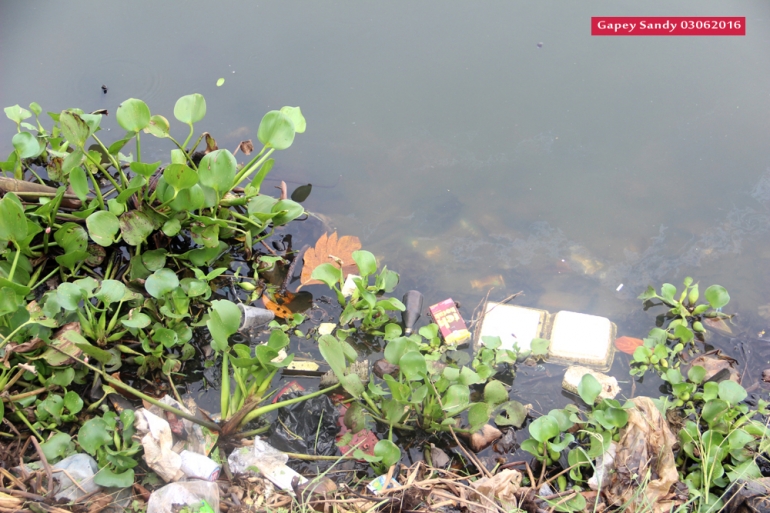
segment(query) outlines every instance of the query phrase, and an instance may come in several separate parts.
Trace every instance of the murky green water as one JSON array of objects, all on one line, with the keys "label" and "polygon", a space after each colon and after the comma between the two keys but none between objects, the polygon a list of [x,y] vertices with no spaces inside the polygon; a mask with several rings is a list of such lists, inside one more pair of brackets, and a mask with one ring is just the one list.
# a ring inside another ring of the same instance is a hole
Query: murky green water
[{"label": "murky green water", "polygon": [[[420,288],[431,304],[450,296],[463,302],[467,316],[494,282],[493,300],[524,290],[520,304],[556,311],[570,309],[610,317],[625,335],[643,336],[653,321],[634,298],[649,284],[677,283],[690,274],[703,284],[721,283],[734,298],[726,310],[741,313],[736,335],[763,345],[758,333],[770,324],[757,310],[770,301],[770,155],[767,142],[770,137],[770,7],[764,2],[645,3],[643,7],[606,2],[453,2],[385,3],[97,2],[65,3],[4,2],[0,7],[1,105],[40,103],[45,110],[115,108],[124,99],[137,96],[170,119],[176,98],[196,91],[206,96],[209,114],[199,126],[215,135],[221,147],[234,149],[242,139],[253,138],[263,112],[284,105],[301,105],[309,127],[278,159],[272,175],[296,185],[310,182],[316,185],[306,207],[323,215],[342,234],[356,235],[390,267],[401,272],[403,289]],[[748,17],[746,37],[590,37],[590,15],[735,15]],[[0,123],[0,136],[8,153],[14,124]],[[167,146],[157,145],[158,158],[166,158]],[[105,125],[119,134],[112,116]],[[186,130],[174,122],[172,130],[181,135]]]}]

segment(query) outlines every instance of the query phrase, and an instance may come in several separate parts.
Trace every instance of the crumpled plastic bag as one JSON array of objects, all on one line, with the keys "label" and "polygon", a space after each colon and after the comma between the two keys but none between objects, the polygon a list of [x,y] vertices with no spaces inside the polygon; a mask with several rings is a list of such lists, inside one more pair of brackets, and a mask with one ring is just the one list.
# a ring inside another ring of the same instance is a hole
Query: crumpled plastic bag
[{"label": "crumpled plastic bag", "polygon": [[[322,395],[317,397],[281,408],[278,414],[278,422],[274,423],[269,439],[271,445],[280,450],[296,453],[322,455],[337,455],[336,437],[338,413],[328,396]],[[302,396],[303,392],[293,392],[280,397],[280,401]]]},{"label": "crumpled plastic bag", "polygon": [[[639,397],[632,399],[636,408],[628,410],[628,423],[622,431],[613,465],[615,471],[608,474],[606,482],[602,488],[602,493],[608,504],[618,506],[625,505],[625,512],[634,513],[639,508],[648,511],[651,505],[655,513],[669,511],[671,504],[662,499],[679,479],[672,448],[678,441],[650,397]],[[645,480],[649,471],[649,481]]]},{"label": "crumpled plastic bag", "polygon": [[[179,418],[177,420],[185,434],[179,437],[174,446],[174,452],[180,452],[186,450],[207,456],[210,452],[217,439],[217,434],[211,432],[206,428],[187,419]],[[192,415],[194,414],[197,407],[192,399],[184,405],[167,395],[158,400],[161,402]],[[152,413],[161,418],[165,419],[174,418],[173,415],[157,406],[153,405],[147,409]],[[172,427],[172,434],[175,428]]]},{"label": "crumpled plastic bag", "polygon": [[732,496],[723,498],[726,506],[725,510],[729,513],[741,512],[762,513],[770,513],[770,477],[765,477],[757,479],[740,480],[731,488]]},{"label": "crumpled plastic bag", "polygon": [[[53,470],[64,470],[67,472],[54,472],[54,479],[59,483],[59,488],[54,497],[56,499],[65,498],[71,501],[75,500],[86,494],[100,490],[100,486],[94,483],[93,479],[98,470],[97,462],[89,454],[73,454],[52,466]],[[70,477],[74,478],[78,482],[79,486],[74,484]]]},{"label": "crumpled plastic bag", "polygon": [[197,480],[188,482],[172,483],[167,485],[153,492],[147,504],[147,509],[146,513],[173,513],[173,505],[192,506],[201,503],[204,499],[214,512],[219,512],[219,488],[216,482],[201,481]]},{"label": "crumpled plastic bag", "polygon": [[[520,472],[514,469],[505,469],[491,477],[484,477],[469,484],[475,491],[477,495],[485,497],[494,501],[496,498],[506,511],[517,510],[517,500],[515,495],[519,490],[521,484],[522,476]],[[478,512],[493,511],[497,511],[493,504],[479,497],[477,497],[478,504],[473,506],[473,510]]]},{"label": "crumpled plastic bag", "polygon": [[287,491],[292,490],[292,479],[297,476],[301,485],[308,480],[286,465],[289,456],[256,437],[253,446],[236,449],[228,456],[228,466],[233,474],[240,474],[250,472],[248,467],[255,467],[267,478],[280,488]]},{"label": "crumpled plastic bag", "polygon": [[181,456],[173,451],[173,437],[169,423],[164,419],[143,408],[135,411],[135,427],[139,435],[144,451],[144,458],[149,467],[167,482],[177,481],[185,475],[181,470]]}]

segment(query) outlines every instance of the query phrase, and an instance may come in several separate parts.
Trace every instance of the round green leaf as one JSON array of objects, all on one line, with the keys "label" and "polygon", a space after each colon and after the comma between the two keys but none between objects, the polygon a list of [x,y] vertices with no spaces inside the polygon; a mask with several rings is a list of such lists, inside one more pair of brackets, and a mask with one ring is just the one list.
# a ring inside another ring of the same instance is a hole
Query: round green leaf
[{"label": "round green leaf", "polygon": [[712,285],[706,289],[705,293],[705,297],[707,301],[708,301],[712,308],[717,309],[721,308],[729,303],[730,297],[726,289],[719,285]]},{"label": "round green leaf", "polygon": [[201,184],[217,191],[220,197],[232,188],[237,169],[237,163],[235,158],[229,150],[224,149],[211,152],[205,155],[198,166],[198,171]]},{"label": "round green leaf", "polygon": [[27,132],[22,132],[14,135],[12,139],[12,144],[21,159],[33,157],[39,154],[41,149],[38,140],[31,134]]},{"label": "round green leaf", "polygon": [[503,383],[496,380],[490,380],[484,388],[484,401],[493,405],[497,405],[508,401],[508,392]]},{"label": "round green leaf", "polygon": [[171,269],[163,268],[148,276],[145,282],[145,288],[150,295],[155,298],[160,298],[175,289],[179,286],[179,281],[176,275]]},{"label": "round green leaf", "polygon": [[178,120],[189,125],[193,124],[203,119],[206,113],[206,103],[204,98],[201,94],[195,93],[196,94],[187,95],[180,98],[177,101],[174,108],[174,117]]},{"label": "round green leaf", "polygon": [[[205,195],[203,190],[199,184],[195,184],[190,188],[179,191],[178,195],[169,205],[175,212],[188,211],[186,212],[198,210],[204,207],[205,203]],[[169,189],[171,196],[173,196],[173,191]]]},{"label": "round green leaf", "polygon": [[237,332],[241,322],[241,311],[235,303],[227,300],[216,300],[211,302],[211,308],[218,313],[223,324],[228,333],[228,336]]},{"label": "round green leaf", "polygon": [[581,379],[580,383],[578,385],[578,393],[585,403],[592,406],[601,392],[602,388],[599,382],[593,375],[586,373]]},{"label": "round green leaf", "polygon": [[4,110],[7,117],[18,125],[22,121],[32,116],[30,112],[16,104],[16,105],[10,107],[6,107]]},{"label": "round green leaf", "polygon": [[182,164],[171,164],[165,168],[163,175],[166,182],[177,191],[189,188],[198,183],[198,174],[191,168]]},{"label": "round green leaf", "polygon": [[150,122],[145,131],[156,137],[161,138],[165,138],[169,136],[170,126],[168,120],[164,116],[158,115],[151,115]]},{"label": "round green leaf", "polygon": [[458,413],[467,407],[470,402],[470,391],[468,386],[459,384],[455,384],[450,386],[449,386],[442,401],[444,411],[451,415]]},{"label": "round green leaf", "polygon": [[151,322],[151,318],[147,315],[140,312],[132,314],[131,319],[125,318],[121,319],[121,323],[128,328],[139,329],[147,327]]},{"label": "round green leaf", "polygon": [[58,432],[52,436],[45,442],[40,445],[43,453],[49,462],[54,462],[65,455],[71,441],[71,436],[65,433]]},{"label": "round green leaf", "polygon": [[145,241],[147,237],[151,234],[154,228],[151,220],[147,215],[140,211],[133,210],[122,214],[119,219],[120,228],[124,241],[131,246],[137,246]]},{"label": "round green leaf", "polygon": [[219,78],[216,83],[216,86],[219,87],[223,85],[225,81],[225,79],[223,78]]},{"label": "round green leaf", "polygon": [[306,129],[306,121],[299,107],[284,106],[279,110],[284,114],[292,121],[294,128],[296,133],[304,133]]},{"label": "round green leaf", "polygon": [[371,252],[364,250],[357,250],[352,253],[352,256],[358,267],[360,276],[369,276],[375,274],[377,271],[377,264],[375,256]]},{"label": "round green leaf", "polygon": [[10,240],[19,241],[24,239],[27,235],[27,222],[22,204],[16,195],[12,193],[7,193],[0,201],[0,240]]},{"label": "round green leaf", "polygon": [[485,402],[479,403],[472,403],[468,411],[468,420],[471,431],[476,431],[488,422],[491,410],[490,405]]},{"label": "round green leaf", "polygon": [[122,103],[118,108],[116,114],[116,119],[119,125],[124,129],[131,132],[138,132],[148,127],[151,115],[149,107],[142,100],[131,98]]},{"label": "round green leaf", "polygon": [[59,120],[63,136],[71,143],[78,148],[82,149],[90,133],[90,130],[85,120],[78,114],[68,110],[64,110],[60,115]]},{"label": "round green leaf", "polygon": [[64,251],[65,253],[70,253],[78,251],[85,251],[88,244],[88,234],[82,226],[72,222],[66,222],[54,234],[54,239]]},{"label": "round green leaf", "polygon": [[318,266],[312,271],[311,276],[312,279],[321,281],[326,284],[331,288],[339,285],[339,283],[342,277],[342,271],[334,265],[327,263],[325,263]]},{"label": "round green leaf", "polygon": [[94,417],[83,424],[79,430],[78,435],[78,442],[81,448],[93,456],[99,448],[112,442],[112,436],[108,430],[107,423],[100,417]]},{"label": "round green leaf", "polygon": [[148,270],[153,272],[163,268],[166,261],[167,250],[161,248],[144,252],[141,255],[142,262]]},{"label": "round green leaf", "polygon": [[161,161],[152,163],[132,162],[129,165],[130,169],[135,173],[143,176],[146,178],[150,178],[155,172],[159,168]]},{"label": "round green leaf", "polygon": [[117,280],[109,280],[102,280],[100,290],[94,295],[104,303],[107,304],[115,303],[121,301],[124,297],[127,289],[123,283]]},{"label": "round green leaf", "polygon": [[689,369],[688,374],[688,378],[692,383],[699,384],[702,382],[706,375],[706,369],[701,366],[694,366]]},{"label": "round green leaf", "polygon": [[118,473],[115,472],[108,467],[102,467],[99,471],[93,478],[93,482],[98,485],[104,487],[114,487],[123,488],[130,487],[134,482],[135,477],[134,470],[130,468],[122,472]]},{"label": "round green leaf", "polygon": [[286,149],[291,146],[295,135],[295,131],[294,124],[287,114],[279,111],[269,111],[262,119],[259,126],[257,136],[262,144],[280,150]]},{"label": "round green leaf", "polygon": [[731,380],[724,380],[719,383],[719,398],[726,401],[732,405],[736,405],[742,401],[747,397],[747,392],[741,385]]},{"label": "round green leaf", "polygon": [[162,228],[163,233],[168,236],[172,237],[179,233],[181,229],[181,222],[176,218],[172,218],[165,222]]},{"label": "round green leaf", "polygon": [[500,412],[495,419],[495,423],[499,426],[509,426],[511,425],[517,428],[521,427],[527,417],[528,411],[526,407],[517,401],[509,401],[501,405]]},{"label": "round green leaf", "polygon": [[557,421],[548,415],[544,415],[536,419],[530,424],[529,429],[530,435],[537,441],[542,443],[559,435],[559,427]]},{"label": "round green leaf", "polygon": [[427,373],[427,368],[424,356],[418,351],[413,351],[415,350],[404,353],[399,362],[400,369],[403,373],[405,378],[410,381],[421,380]]},{"label": "round green leaf", "polygon": [[108,247],[114,243],[114,239],[120,228],[120,224],[118,218],[112,213],[108,211],[97,211],[90,215],[86,220],[86,224],[90,236],[92,240],[101,246]]},{"label": "round green leaf", "polygon": [[401,456],[400,450],[394,443],[389,440],[380,440],[375,446],[373,451],[375,456],[380,457],[382,465],[389,468],[400,460]]}]

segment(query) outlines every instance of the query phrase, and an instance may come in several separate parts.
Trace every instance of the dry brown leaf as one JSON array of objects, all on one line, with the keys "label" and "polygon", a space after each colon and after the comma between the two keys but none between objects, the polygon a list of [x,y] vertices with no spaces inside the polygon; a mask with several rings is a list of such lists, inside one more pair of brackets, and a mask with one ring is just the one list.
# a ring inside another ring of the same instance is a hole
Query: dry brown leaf
[{"label": "dry brown leaf", "polygon": [[312,284],[319,284],[323,282],[311,279],[312,272],[315,268],[324,263],[330,263],[336,266],[338,261],[342,261],[343,280],[349,274],[357,272],[357,267],[352,256],[353,252],[362,248],[361,243],[358,237],[352,236],[345,236],[338,238],[336,231],[330,236],[326,233],[320,237],[313,248],[310,248],[305,252],[303,260],[304,264],[302,270],[300,287]]},{"label": "dry brown leaf", "polygon": [[275,301],[270,299],[267,294],[262,294],[262,301],[266,308],[274,313],[276,317],[283,319],[291,318],[294,315],[288,305],[295,298],[294,294],[286,290],[284,294],[278,293],[275,294]]}]

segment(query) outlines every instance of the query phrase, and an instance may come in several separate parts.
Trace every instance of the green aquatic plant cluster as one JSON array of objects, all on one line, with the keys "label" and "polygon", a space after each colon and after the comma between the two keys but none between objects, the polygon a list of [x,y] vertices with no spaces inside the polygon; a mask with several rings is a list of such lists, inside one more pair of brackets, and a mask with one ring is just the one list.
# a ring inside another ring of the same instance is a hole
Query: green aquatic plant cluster
[{"label": "green aquatic plant cluster", "polygon": [[[289,340],[281,329],[275,329],[268,342],[252,352],[247,345],[230,345],[228,338],[238,330],[241,314],[235,303],[221,298],[221,290],[243,280],[258,281],[259,266],[250,277],[231,273],[227,264],[231,251],[251,258],[254,246],[306,212],[299,202],[262,193],[261,185],[274,165],[273,152],[290,148],[296,135],[304,132],[307,124],[298,106],[265,113],[255,135],[263,147],[242,166],[228,149],[220,149],[208,131],[194,139],[196,127],[206,116],[206,101],[201,94],[181,96],[174,106],[173,117],[190,131],[183,142],[175,140],[168,117],[151,111],[144,101],[132,98],[121,103],[114,116],[124,133],[115,140],[105,140],[101,126],[106,112],[71,109],[46,114],[36,102],[26,109],[16,105],[5,109],[6,116],[17,125],[9,157],[0,164],[0,187],[5,193],[0,202],[0,346],[6,366],[0,373],[3,396],[0,415],[24,424],[35,434],[52,463],[78,447],[98,458],[102,485],[128,486],[133,480],[133,467],[139,446],[131,442],[132,411],[89,418],[117,388],[187,418],[184,413],[149,397],[110,374],[129,364],[139,378],[172,380],[198,351],[193,343],[194,329],[206,326],[211,336],[210,348],[222,359],[222,417],[230,432],[267,410],[254,408],[267,392],[278,369],[291,361],[291,356],[276,364],[273,360]],[[148,137],[171,143],[167,162],[146,160],[141,152]],[[72,388],[88,386],[101,398],[88,406]],[[67,426],[82,423],[74,442]],[[215,430],[224,429],[214,423],[196,420]],[[235,388],[230,395],[230,377],[235,378]]]}]

